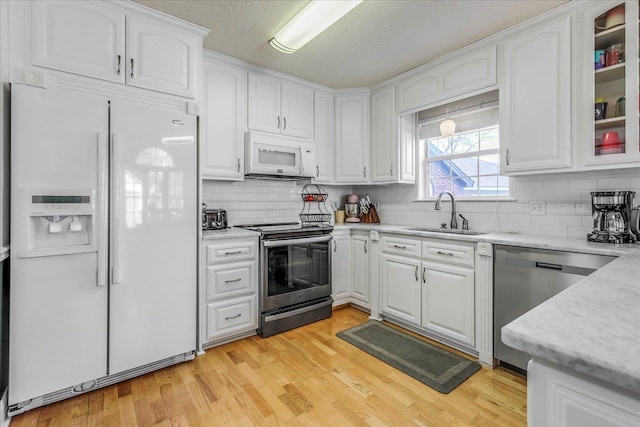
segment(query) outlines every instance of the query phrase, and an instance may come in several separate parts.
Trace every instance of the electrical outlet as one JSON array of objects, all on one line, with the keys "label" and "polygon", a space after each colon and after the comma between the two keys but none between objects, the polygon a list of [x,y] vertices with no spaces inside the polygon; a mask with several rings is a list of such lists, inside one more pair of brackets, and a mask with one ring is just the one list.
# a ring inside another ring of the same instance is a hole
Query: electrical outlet
[{"label": "electrical outlet", "polygon": [[528,210],[530,215],[537,215],[539,216],[546,215],[546,203],[543,201],[529,201],[529,208]]}]

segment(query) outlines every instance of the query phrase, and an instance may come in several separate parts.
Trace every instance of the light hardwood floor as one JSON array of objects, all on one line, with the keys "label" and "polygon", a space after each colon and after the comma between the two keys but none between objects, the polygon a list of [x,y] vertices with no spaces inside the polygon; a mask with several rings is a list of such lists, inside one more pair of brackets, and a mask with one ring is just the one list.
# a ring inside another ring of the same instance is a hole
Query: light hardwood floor
[{"label": "light hardwood floor", "polygon": [[252,337],[207,350],[205,355],[196,359],[99,390],[33,410],[13,418],[11,427],[34,426],[286,426],[414,426],[470,425],[479,426],[526,426],[526,383],[524,379],[501,368],[493,370],[483,368],[449,394],[442,394],[336,337],[334,333],[367,321],[367,314],[350,307],[336,309],[331,318],[265,339]]}]

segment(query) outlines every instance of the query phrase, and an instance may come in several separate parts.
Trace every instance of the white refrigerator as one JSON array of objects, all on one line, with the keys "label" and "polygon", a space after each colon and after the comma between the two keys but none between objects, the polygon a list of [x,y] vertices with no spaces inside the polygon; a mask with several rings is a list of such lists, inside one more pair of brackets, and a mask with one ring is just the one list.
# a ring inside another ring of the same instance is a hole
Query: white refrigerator
[{"label": "white refrigerator", "polygon": [[197,198],[197,122],[195,116],[150,105],[55,88],[43,89],[13,84],[11,92],[11,217],[9,411],[13,414],[192,358],[196,349],[197,303],[196,299],[198,211]]}]

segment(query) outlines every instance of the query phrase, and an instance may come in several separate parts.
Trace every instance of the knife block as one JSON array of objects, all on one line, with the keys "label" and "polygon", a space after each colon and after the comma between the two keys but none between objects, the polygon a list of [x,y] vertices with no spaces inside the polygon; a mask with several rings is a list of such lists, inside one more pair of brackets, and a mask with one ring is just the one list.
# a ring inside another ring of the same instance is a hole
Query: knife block
[{"label": "knife block", "polygon": [[362,215],[362,222],[365,223],[380,223],[380,220],[376,211],[375,207],[371,206],[370,205],[368,213]]}]

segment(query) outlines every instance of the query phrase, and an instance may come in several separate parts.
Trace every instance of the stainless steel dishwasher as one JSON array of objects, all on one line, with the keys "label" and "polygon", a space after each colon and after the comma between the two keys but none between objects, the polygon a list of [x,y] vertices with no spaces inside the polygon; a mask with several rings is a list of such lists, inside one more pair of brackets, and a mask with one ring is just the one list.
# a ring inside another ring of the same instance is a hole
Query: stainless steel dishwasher
[{"label": "stainless steel dishwasher", "polygon": [[504,344],[501,339],[501,328],[541,303],[552,297],[613,260],[616,257],[528,248],[496,245],[494,249],[494,312],[493,316],[494,330],[494,356],[503,365],[524,373],[531,356]]}]

